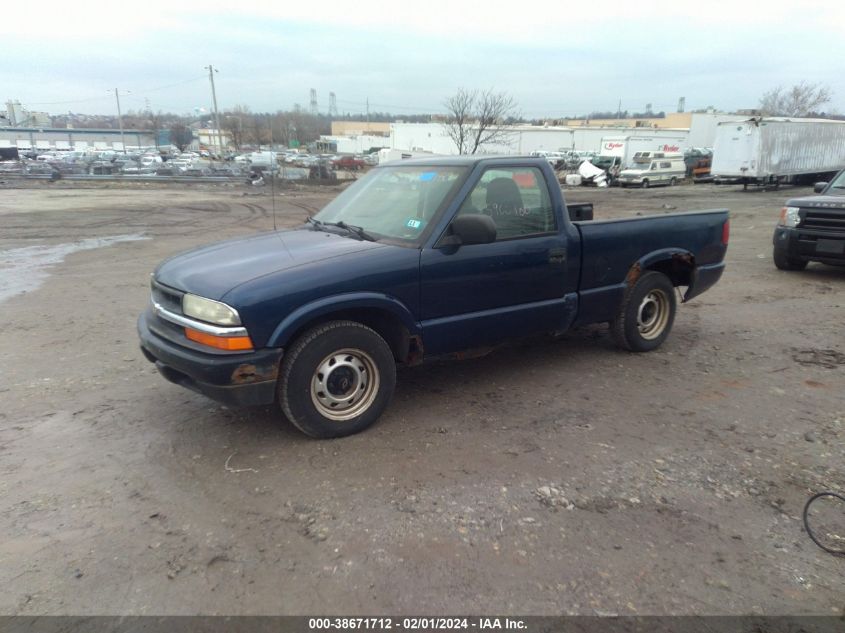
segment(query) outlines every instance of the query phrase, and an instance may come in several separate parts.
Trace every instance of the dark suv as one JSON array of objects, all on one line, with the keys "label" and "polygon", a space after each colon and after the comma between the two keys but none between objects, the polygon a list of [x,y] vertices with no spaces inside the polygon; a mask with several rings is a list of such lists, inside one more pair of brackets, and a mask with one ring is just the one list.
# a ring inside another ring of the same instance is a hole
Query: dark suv
[{"label": "dark suv", "polygon": [[830,182],[816,182],[814,189],[817,195],[788,200],[783,208],[773,236],[773,259],[777,268],[783,270],[803,270],[811,260],[833,265],[845,266],[845,169]]}]

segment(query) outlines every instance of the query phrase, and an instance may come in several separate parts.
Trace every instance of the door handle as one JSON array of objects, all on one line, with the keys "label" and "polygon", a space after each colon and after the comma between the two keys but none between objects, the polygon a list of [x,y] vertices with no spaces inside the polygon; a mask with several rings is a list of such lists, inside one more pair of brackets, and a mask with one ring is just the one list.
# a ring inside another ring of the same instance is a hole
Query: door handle
[{"label": "door handle", "polygon": [[566,249],[551,249],[548,254],[548,262],[551,264],[564,264],[566,261]]}]

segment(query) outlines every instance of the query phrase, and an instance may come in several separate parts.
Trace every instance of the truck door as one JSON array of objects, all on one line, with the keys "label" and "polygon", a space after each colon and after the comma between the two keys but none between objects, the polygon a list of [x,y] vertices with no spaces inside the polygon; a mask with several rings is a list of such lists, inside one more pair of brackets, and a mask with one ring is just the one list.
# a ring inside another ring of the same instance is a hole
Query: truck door
[{"label": "truck door", "polygon": [[506,339],[543,332],[566,329],[574,319],[577,306],[578,257],[580,241],[570,238],[560,225],[543,172],[537,167],[504,167],[494,166],[484,171],[455,214],[482,213],[491,216],[497,226],[497,239],[494,243],[426,248],[421,253],[421,305],[424,345],[427,354],[439,354],[497,343]]}]

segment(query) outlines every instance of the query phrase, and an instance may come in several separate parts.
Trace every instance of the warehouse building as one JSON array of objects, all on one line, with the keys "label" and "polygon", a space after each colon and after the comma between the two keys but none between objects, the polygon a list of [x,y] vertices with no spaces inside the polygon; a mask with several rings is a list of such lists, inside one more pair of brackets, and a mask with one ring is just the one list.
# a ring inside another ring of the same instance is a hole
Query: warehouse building
[{"label": "warehouse building", "polygon": [[[20,150],[67,150],[84,151],[89,149],[102,150],[124,150],[120,131],[112,129],[87,129],[67,128],[0,126],[0,148],[16,148]],[[124,130],[124,137],[127,148],[155,147],[157,139],[151,130]]]}]

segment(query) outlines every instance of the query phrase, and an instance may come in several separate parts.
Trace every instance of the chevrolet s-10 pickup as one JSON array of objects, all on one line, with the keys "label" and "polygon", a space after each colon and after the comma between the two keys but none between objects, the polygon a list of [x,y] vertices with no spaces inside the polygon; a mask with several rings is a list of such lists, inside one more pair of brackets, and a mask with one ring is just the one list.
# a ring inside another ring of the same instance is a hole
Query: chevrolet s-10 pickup
[{"label": "chevrolet s-10 pickup", "polygon": [[593,221],[591,205],[567,205],[549,162],[541,158],[464,156],[403,160],[374,168],[301,226],[218,243],[177,255],[160,264],[153,274],[151,303],[137,321],[142,351],[166,379],[228,404],[277,404],[284,417],[308,435],[322,439],[360,432],[375,422],[387,407],[396,383],[396,364],[418,364],[428,359],[496,345],[517,338],[563,331],[589,323],[609,323],[612,336],[625,350],[642,353],[660,347],[672,328],[678,300],[688,301],[714,285],[723,273],[729,233],[727,209]]}]

